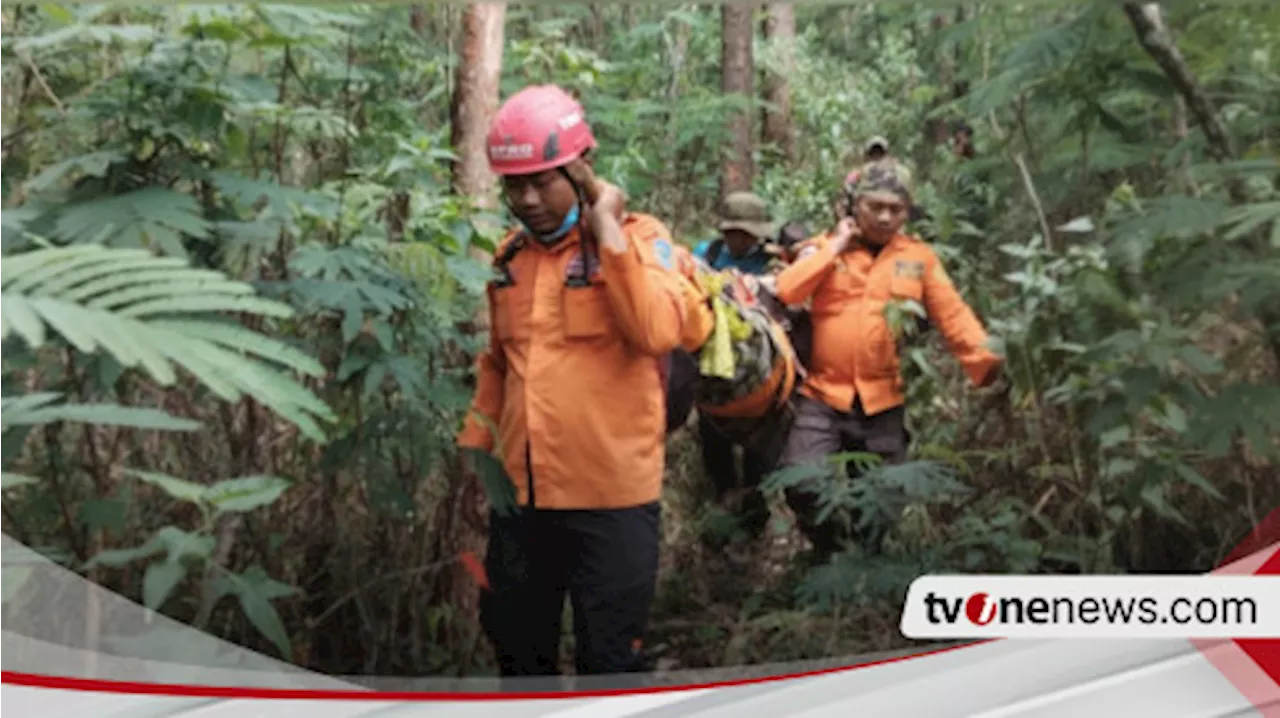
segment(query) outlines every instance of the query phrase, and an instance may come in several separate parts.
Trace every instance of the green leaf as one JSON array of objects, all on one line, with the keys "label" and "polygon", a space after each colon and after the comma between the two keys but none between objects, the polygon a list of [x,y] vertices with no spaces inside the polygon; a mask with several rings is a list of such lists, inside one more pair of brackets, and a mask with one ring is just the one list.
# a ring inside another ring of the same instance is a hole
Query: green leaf
[{"label": "green leaf", "polygon": [[[88,355],[103,350],[123,368],[140,368],[164,388],[177,382],[176,368],[186,369],[219,398],[234,402],[248,395],[298,426],[310,439],[323,440],[324,434],[315,420],[336,421],[329,407],[285,372],[244,355],[251,354],[314,377],[324,375],[320,363],[280,341],[219,319],[217,312],[245,312],[284,319],[294,315],[289,305],[254,296],[251,285],[233,281],[216,271],[192,269],[179,259],[155,257],[145,250],[109,249],[98,246],[72,246],[38,249],[8,256],[0,266],[1,305],[5,310],[0,317],[0,339],[15,331],[33,348],[46,342],[46,325],[76,349]],[[116,420],[147,423],[158,429],[159,417],[134,415]],[[166,421],[163,428],[179,428]]]},{"label": "green leaf", "polygon": [[54,226],[54,236],[73,244],[102,243],[117,247],[160,249],[166,254],[177,257],[187,256],[181,240],[185,237],[203,239],[209,236],[209,223],[202,218],[203,211],[194,196],[160,187],[148,187],[121,195],[98,197],[62,207]]},{"label": "green leaf", "polygon": [[155,540],[167,550],[169,561],[180,561],[194,558],[201,562],[209,561],[217,542],[213,537],[205,534],[187,532],[172,526],[167,526],[156,533]]},{"label": "green leaf", "polygon": [[187,570],[183,564],[177,561],[170,560],[151,564],[145,572],[143,584],[143,593],[144,605],[151,610],[158,610],[170,596],[173,590],[186,575]]},{"label": "green leaf", "polygon": [[118,568],[142,559],[151,557],[165,550],[165,546],[158,535],[154,535],[145,543],[136,547],[120,549],[108,549],[100,552],[85,563],[84,568],[86,570],[99,566]]},{"label": "green leaf", "polygon": [[1181,513],[1168,502],[1164,486],[1160,484],[1151,484],[1142,489],[1140,495],[1143,503],[1152,509],[1158,516],[1175,522],[1190,529],[1191,524]]},{"label": "green leaf", "polygon": [[205,486],[159,473],[134,470],[125,470],[126,474],[131,475],[147,484],[157,487],[173,498],[195,504],[201,504],[205,495]]},{"label": "green leaf", "polygon": [[93,177],[103,177],[112,164],[127,159],[125,153],[117,151],[99,151],[66,159],[43,170],[36,176],[27,181],[26,185],[29,192],[36,193],[42,192],[67,179],[81,175]]},{"label": "green leaf", "polygon": [[93,531],[107,530],[118,531],[124,528],[126,523],[128,505],[125,501],[118,499],[93,499],[85,502],[79,509],[78,517],[88,530]]},{"label": "green leaf", "polygon": [[5,417],[5,423],[15,425],[34,425],[64,421],[87,423],[102,425],[166,431],[192,431],[202,427],[198,422],[176,417],[158,409],[122,406],[113,404],[63,404]]},{"label": "green leaf", "polygon": [[1095,231],[1096,227],[1092,219],[1087,216],[1081,216],[1074,219],[1058,227],[1058,231],[1069,233],[1087,233]]},{"label": "green leaf", "polygon": [[464,449],[461,453],[469,459],[472,468],[481,482],[491,508],[501,516],[505,516],[514,510],[516,503],[516,493],[514,484],[506,471],[502,461],[490,453],[472,449]]},{"label": "green leaf", "polygon": [[0,490],[7,490],[25,485],[39,482],[36,478],[20,474],[8,472],[4,472],[0,474]]},{"label": "green leaf", "polygon": [[1133,474],[1138,468],[1137,462],[1133,460],[1124,458],[1116,458],[1108,462],[1103,468],[1102,475],[1109,479],[1114,479]]},{"label": "green leaf", "polygon": [[1223,367],[1217,360],[1197,347],[1189,345],[1181,348],[1178,353],[1179,357],[1194,371],[1200,374],[1211,375],[1221,373]]},{"label": "green leaf", "polygon": [[460,286],[469,293],[476,295],[482,294],[488,281],[492,278],[492,269],[487,265],[468,256],[450,255],[445,260],[447,269]]},{"label": "green leaf", "polygon": [[261,571],[250,574],[239,575],[228,573],[227,575],[234,587],[233,591],[237,597],[246,617],[259,632],[276,646],[282,657],[289,659],[292,655],[290,639],[277,611],[271,603],[271,598],[279,596],[279,584],[266,578],[265,573]]},{"label": "green leaf", "polygon": [[205,489],[204,499],[214,506],[218,513],[245,512],[270,504],[280,497],[289,486],[289,482],[281,478],[268,476],[251,476],[221,481]]},{"label": "green leaf", "polygon": [[1131,427],[1127,425],[1121,425],[1112,428],[1102,433],[1098,440],[1100,448],[1106,449],[1117,446],[1130,440],[1131,436]]},{"label": "green leaf", "polygon": [[1226,497],[1207,479],[1189,465],[1179,463],[1174,466],[1174,471],[1178,478],[1190,485],[1194,486],[1213,498],[1220,500],[1225,501]]}]

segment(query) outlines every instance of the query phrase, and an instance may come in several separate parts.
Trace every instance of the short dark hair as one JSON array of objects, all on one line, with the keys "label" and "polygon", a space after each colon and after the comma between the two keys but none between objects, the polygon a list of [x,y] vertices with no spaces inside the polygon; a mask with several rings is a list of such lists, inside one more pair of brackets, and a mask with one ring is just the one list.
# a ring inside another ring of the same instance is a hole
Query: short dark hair
[{"label": "short dark hair", "polygon": [[800,221],[796,220],[792,220],[785,223],[780,229],[778,233],[778,243],[784,247],[789,247],[807,239],[809,235],[807,227]]}]

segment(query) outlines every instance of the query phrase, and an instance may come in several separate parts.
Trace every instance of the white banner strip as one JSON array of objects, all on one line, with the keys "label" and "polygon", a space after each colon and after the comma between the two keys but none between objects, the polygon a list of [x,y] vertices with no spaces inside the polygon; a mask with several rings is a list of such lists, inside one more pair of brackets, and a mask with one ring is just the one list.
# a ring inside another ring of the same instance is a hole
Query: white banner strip
[{"label": "white banner strip", "polygon": [[1065,638],[1096,639],[1119,638],[1280,638],[1280,576],[1150,576],[1076,576],[941,575],[920,577],[910,585],[901,623],[902,634],[915,639]]}]

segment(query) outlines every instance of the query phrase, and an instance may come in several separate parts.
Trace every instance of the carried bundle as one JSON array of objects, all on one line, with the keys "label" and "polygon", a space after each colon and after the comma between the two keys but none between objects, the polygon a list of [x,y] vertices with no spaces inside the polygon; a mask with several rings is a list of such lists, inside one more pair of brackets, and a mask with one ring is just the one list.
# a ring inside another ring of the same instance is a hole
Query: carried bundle
[{"label": "carried bundle", "polygon": [[766,303],[768,293],[757,278],[730,270],[714,272],[701,268],[696,278],[710,300],[715,319],[714,328],[694,358],[699,366],[694,401],[700,413],[710,419],[723,433],[740,443],[753,442],[789,419],[788,407],[801,372],[785,328]]}]

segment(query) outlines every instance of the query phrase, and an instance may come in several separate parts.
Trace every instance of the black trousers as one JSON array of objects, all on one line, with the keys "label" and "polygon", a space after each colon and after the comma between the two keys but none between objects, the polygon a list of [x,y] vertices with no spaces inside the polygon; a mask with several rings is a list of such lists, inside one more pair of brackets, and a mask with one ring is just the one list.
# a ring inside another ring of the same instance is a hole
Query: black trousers
[{"label": "black trousers", "polygon": [[491,514],[486,568],[491,588],[482,594],[480,603],[482,628],[496,649],[502,677],[559,676],[559,649],[565,596],[570,599],[577,647],[575,661],[578,676],[645,671],[641,644],[655,590],[659,551],[660,506],[657,502],[638,507],[614,510],[568,510],[522,509],[507,517]]},{"label": "black trousers", "polygon": [[707,417],[700,415],[698,424],[701,454],[704,470],[713,483],[717,500],[722,500],[735,491],[746,489],[742,494],[739,514],[749,531],[757,535],[767,524],[769,513],[768,504],[758,489],[763,478],[771,472],[776,461],[770,451],[750,446],[743,446],[742,470],[740,475],[734,451],[735,442],[721,432]]}]

